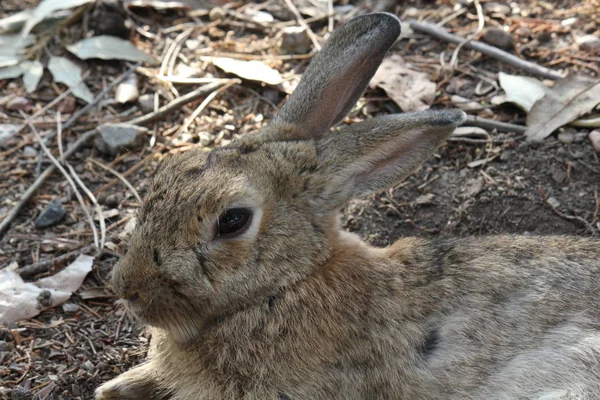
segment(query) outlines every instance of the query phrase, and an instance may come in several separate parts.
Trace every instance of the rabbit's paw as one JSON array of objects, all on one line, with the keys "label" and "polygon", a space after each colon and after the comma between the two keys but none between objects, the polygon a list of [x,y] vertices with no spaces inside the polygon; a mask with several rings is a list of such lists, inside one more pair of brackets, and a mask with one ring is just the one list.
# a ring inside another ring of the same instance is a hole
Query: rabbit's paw
[{"label": "rabbit's paw", "polygon": [[133,369],[103,384],[95,390],[95,400],[114,400],[118,399],[125,400],[156,400],[169,398],[167,391],[162,389],[149,371],[151,365],[147,364]]}]

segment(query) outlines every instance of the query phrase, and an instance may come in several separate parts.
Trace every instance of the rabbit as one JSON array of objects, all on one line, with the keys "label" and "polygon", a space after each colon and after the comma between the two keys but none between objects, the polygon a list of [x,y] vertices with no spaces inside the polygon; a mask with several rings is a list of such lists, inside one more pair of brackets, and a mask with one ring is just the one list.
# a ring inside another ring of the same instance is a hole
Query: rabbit
[{"label": "rabbit", "polygon": [[377,117],[347,126],[336,127],[359,98],[400,31],[400,21],[389,13],[376,13],[359,16],[338,27],[309,65],[298,87],[267,127],[209,152],[192,150],[164,160],[156,171],[150,193],[140,209],[138,224],[130,239],[128,252],[114,270],[113,284],[117,294],[153,333],[147,361],[98,387],[95,399],[257,400],[386,399],[545,399],[600,399],[600,241],[591,238],[514,236],[455,238],[402,238],[386,248],[374,248],[340,227],[339,211],[350,199],[375,193],[399,182],[426,161],[466,117],[462,111],[450,110],[417,112]]}]

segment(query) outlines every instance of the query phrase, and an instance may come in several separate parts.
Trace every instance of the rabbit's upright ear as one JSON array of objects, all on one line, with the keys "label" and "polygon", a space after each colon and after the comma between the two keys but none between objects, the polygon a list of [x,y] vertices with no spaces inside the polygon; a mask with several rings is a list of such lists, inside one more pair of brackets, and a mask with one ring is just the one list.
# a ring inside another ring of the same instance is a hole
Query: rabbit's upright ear
[{"label": "rabbit's upright ear", "polygon": [[365,89],[389,49],[400,34],[400,21],[394,15],[386,13],[373,13],[354,18],[335,30],[320,52],[312,60],[305,72],[298,86],[287,102],[277,114],[271,123],[275,129],[270,130],[271,140],[286,140],[319,139],[334,125],[342,120],[356,102]]},{"label": "rabbit's upright ear", "polygon": [[323,192],[320,198],[326,202],[322,207],[327,209],[338,208],[354,197],[360,197],[390,187],[403,179],[427,160],[454,130],[466,120],[466,113],[456,110],[428,111],[391,115],[375,118],[342,128],[334,134],[328,135],[316,144],[321,164]]}]

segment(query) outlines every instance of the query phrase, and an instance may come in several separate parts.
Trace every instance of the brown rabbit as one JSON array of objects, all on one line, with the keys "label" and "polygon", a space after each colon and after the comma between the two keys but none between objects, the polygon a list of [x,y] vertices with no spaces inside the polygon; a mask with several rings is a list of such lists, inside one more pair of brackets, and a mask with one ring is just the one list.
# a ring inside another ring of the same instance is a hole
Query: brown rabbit
[{"label": "brown rabbit", "polygon": [[500,237],[429,240],[405,237],[386,249],[373,248],[340,228],[338,211],[350,199],[389,187],[417,168],[466,117],[461,111],[433,111],[386,116],[331,130],[353,106],[400,32],[399,20],[388,13],[359,16],[340,27],[310,64],[298,88],[266,129],[211,152],[191,151],[164,161],[156,174],[153,187],[140,212],[139,225],[131,237],[129,251],[114,272],[114,286],[133,312],[154,329],[149,361],[98,387],[96,399],[261,400],[357,399],[600,399],[600,240],[563,237]]}]

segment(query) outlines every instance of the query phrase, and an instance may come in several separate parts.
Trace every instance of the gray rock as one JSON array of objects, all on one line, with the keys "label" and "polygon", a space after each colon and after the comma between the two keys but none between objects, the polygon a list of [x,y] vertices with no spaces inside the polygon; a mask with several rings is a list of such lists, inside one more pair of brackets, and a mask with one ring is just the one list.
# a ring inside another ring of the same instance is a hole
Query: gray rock
[{"label": "gray rock", "polygon": [[146,133],[149,131],[145,128],[129,124],[104,124],[97,128],[99,132],[96,136],[95,141],[95,146],[102,152],[109,155],[116,155],[123,152],[137,149],[143,146],[146,141]]},{"label": "gray rock", "polygon": [[585,35],[578,38],[576,40],[580,50],[592,53],[600,53],[600,38],[594,35],[590,34],[591,35]]},{"label": "gray rock", "polygon": [[557,137],[559,141],[566,144],[570,144],[574,142],[575,138],[575,135],[571,132],[569,132],[565,131],[558,134],[558,137]]},{"label": "gray rock", "polygon": [[306,30],[301,27],[287,27],[281,31],[281,34],[279,42],[279,52],[285,54],[305,54],[310,52],[312,48],[312,42]]},{"label": "gray rock", "polygon": [[506,16],[510,14],[511,13],[511,9],[509,5],[494,2],[490,2],[488,3],[484,3],[483,8],[487,11],[493,13],[501,14]]},{"label": "gray rock", "polygon": [[31,393],[30,389],[20,386],[13,388],[12,392],[11,393],[11,400],[29,400],[33,398],[33,394]]},{"label": "gray rock", "polygon": [[34,224],[37,229],[41,229],[53,226],[59,223],[66,215],[66,211],[58,200],[53,199],[48,205],[37,219],[36,219]]},{"label": "gray rock", "polygon": [[499,48],[505,50],[512,50],[514,47],[514,43],[511,33],[506,32],[502,29],[496,28],[488,28],[483,37],[483,41],[491,45]]},{"label": "gray rock", "polygon": [[31,146],[25,146],[23,149],[23,155],[26,157],[33,157],[38,155],[38,152]]},{"label": "gray rock", "polygon": [[148,93],[150,94],[145,94],[139,97],[138,99],[138,103],[142,112],[147,113],[152,112],[154,109],[154,94]]},{"label": "gray rock", "polygon": [[595,151],[599,153],[600,153],[600,130],[594,130],[589,134],[589,138],[592,144]]}]

